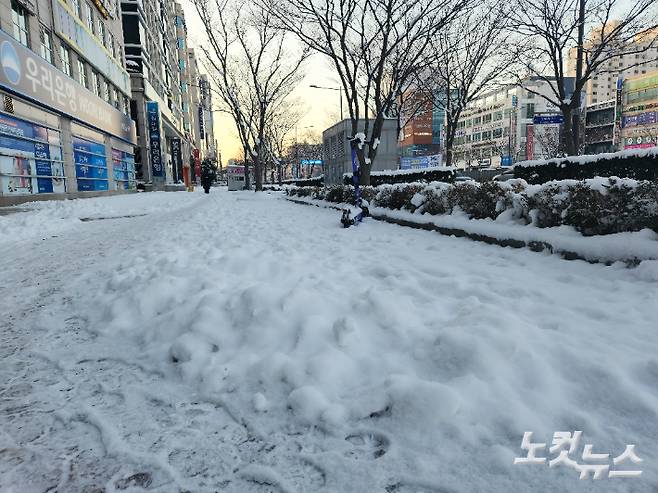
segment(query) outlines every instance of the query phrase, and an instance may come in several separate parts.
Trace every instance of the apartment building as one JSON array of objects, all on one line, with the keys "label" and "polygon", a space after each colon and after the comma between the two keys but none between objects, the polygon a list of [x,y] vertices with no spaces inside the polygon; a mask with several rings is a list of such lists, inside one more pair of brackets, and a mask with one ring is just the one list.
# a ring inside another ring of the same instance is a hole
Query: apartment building
[{"label": "apartment building", "polygon": [[[617,49],[618,55],[611,58],[601,65],[586,84],[584,89],[586,96],[586,105],[592,105],[611,100],[616,98],[617,80],[641,76],[658,69],[658,44],[655,39],[657,33],[653,31],[637,37],[626,45]],[[575,75],[576,59],[576,49],[572,48],[569,53],[569,75]],[[586,39],[595,40],[599,29],[590,31]],[[586,44],[586,49],[590,50],[595,47],[593,41]]]},{"label": "apartment building", "polygon": [[108,0],[54,0],[50,2],[26,0],[0,0],[0,190],[0,204],[18,203],[27,200],[99,195],[135,188],[134,154],[135,126],[128,115],[131,89],[125,66],[121,18],[118,4]]}]

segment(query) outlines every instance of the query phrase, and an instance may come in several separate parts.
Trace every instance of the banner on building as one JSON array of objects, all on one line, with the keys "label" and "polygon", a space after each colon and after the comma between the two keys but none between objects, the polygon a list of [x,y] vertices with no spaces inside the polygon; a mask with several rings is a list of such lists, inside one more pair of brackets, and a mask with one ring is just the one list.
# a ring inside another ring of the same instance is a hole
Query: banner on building
[{"label": "banner on building", "polygon": [[442,154],[437,154],[433,155],[427,156],[403,157],[400,160],[400,169],[413,169],[420,168],[437,167],[442,166]]},{"label": "banner on building", "polygon": [[205,140],[205,126],[204,113],[204,109],[202,105],[200,105],[198,109],[199,129],[199,136],[201,140]]},{"label": "banner on building", "polygon": [[161,147],[160,120],[158,102],[148,101],[146,104],[148,131],[149,130],[150,155],[152,172],[154,177],[164,177],[164,167],[162,162]]},{"label": "banner on building", "polygon": [[181,138],[171,138],[171,147],[172,165],[175,171],[176,178],[182,176],[182,169],[183,165],[182,158]]}]

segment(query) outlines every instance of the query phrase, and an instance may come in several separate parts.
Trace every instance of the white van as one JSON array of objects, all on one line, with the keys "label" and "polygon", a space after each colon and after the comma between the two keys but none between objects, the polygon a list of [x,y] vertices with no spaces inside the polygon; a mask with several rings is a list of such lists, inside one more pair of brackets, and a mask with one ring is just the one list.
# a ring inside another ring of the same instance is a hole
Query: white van
[{"label": "white van", "polygon": [[230,191],[245,190],[245,170],[244,166],[236,165],[229,165],[227,168],[227,174],[228,190]]}]

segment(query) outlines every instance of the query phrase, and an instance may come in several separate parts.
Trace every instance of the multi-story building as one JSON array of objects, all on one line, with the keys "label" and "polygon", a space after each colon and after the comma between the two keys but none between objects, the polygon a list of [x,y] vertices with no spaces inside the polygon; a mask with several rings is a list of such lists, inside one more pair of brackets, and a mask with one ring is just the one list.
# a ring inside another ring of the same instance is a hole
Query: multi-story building
[{"label": "multi-story building", "polygon": [[99,0],[60,0],[45,1],[21,0],[0,0],[0,115],[0,203],[13,203],[32,199],[99,194],[135,188],[134,162],[135,126],[128,115],[131,89],[125,63],[120,12],[116,3]]},{"label": "multi-story building", "polygon": [[[624,46],[620,46],[618,50],[619,55],[611,58],[601,65],[585,85],[586,104],[590,105],[616,99],[617,79],[622,79],[640,76],[658,69],[658,48],[655,41],[656,32],[652,31],[637,37]],[[573,48],[569,53],[569,75],[575,75],[577,49]],[[600,28],[590,32],[586,39],[593,40],[600,38]],[[596,48],[591,40],[585,46],[588,51]],[[617,25],[615,22],[610,25]]]},{"label": "multi-story building", "polygon": [[172,0],[155,0],[147,2],[140,0],[122,0],[122,8],[126,55],[132,85],[133,99],[131,106],[131,113],[136,122],[140,151],[138,178],[158,189],[167,184],[182,182],[184,166],[200,157],[198,138],[193,130],[192,100],[198,97],[198,71],[194,54],[188,47],[187,30],[183,9],[180,4]]},{"label": "multi-story building", "polygon": [[432,94],[419,92],[410,92],[406,97],[405,107],[409,110],[402,113],[401,117],[403,124],[401,139],[399,143],[400,156],[410,158],[423,156],[438,155],[441,151],[441,135],[443,127],[445,114],[440,105],[435,103],[434,98],[440,97],[439,93]]},{"label": "multi-story building", "polygon": [[[351,120],[344,119],[323,131],[322,137],[323,143],[323,166],[325,183],[330,185],[342,183],[343,174],[352,172],[352,166],[351,147],[348,138],[351,134]],[[373,165],[372,171],[398,169],[397,128],[397,119],[384,119],[380,142],[377,148],[377,155]],[[359,121],[359,128],[363,127],[364,121]]]},{"label": "multi-story building", "polygon": [[210,159],[221,161],[218,153],[214,130],[212,98],[210,84],[207,74],[202,74],[199,81],[201,101],[200,100],[199,119],[202,130],[200,134],[202,150],[202,154]]},{"label": "multi-story building", "polygon": [[609,152],[613,152],[617,150],[619,139],[619,132],[616,126],[617,100],[611,100],[593,104],[586,107],[585,116],[585,138],[584,154],[595,154]]},{"label": "multi-story building", "polygon": [[623,103],[621,117],[621,140],[623,149],[644,148],[653,147],[658,144],[658,70],[641,76],[624,80],[622,95]]},{"label": "multi-story building", "polygon": [[558,108],[548,102],[542,95],[552,95],[549,84],[536,76],[525,80],[521,85],[512,85],[484,94],[470,103],[463,111],[458,122],[457,131],[453,148],[453,165],[463,168],[474,167],[496,167],[508,165],[521,160],[549,157],[553,157],[560,145],[561,135],[560,131],[562,119]]}]

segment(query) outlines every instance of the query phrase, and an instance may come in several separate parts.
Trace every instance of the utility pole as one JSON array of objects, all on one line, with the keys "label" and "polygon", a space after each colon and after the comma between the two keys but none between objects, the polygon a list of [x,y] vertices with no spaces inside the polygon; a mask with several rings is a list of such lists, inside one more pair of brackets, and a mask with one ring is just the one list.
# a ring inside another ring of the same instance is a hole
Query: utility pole
[{"label": "utility pole", "polygon": [[585,22],[585,4],[586,0],[579,0],[578,42],[577,50],[576,71],[576,75],[574,87],[574,92],[571,99],[576,98],[577,108],[573,111],[572,120],[572,134],[574,151],[574,155],[579,155],[580,135],[580,119],[581,97],[582,89],[579,85],[583,75],[584,32]]}]

